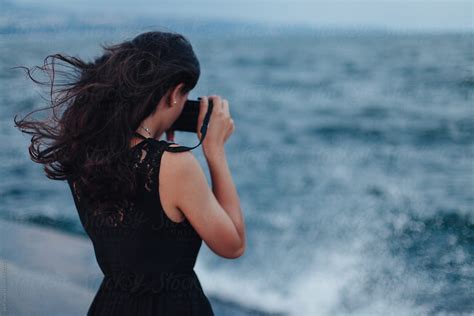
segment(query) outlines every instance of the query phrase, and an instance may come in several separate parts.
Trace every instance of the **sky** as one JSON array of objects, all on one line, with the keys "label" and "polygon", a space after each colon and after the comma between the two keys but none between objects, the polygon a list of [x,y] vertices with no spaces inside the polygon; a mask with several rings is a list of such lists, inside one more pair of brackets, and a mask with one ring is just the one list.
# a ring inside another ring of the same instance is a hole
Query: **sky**
[{"label": "sky", "polygon": [[[56,8],[63,8],[68,10],[112,14],[122,18],[135,14],[142,14],[193,19],[214,19],[218,20],[260,22],[270,24],[300,24],[324,27],[359,28],[384,28],[402,30],[474,30],[474,1],[458,0],[443,1],[435,0],[334,0],[330,1],[314,0],[196,0],[136,0],[132,1],[118,0],[99,0],[95,1],[87,0],[42,0],[41,7],[50,6]],[[38,4],[37,0],[14,0],[19,4]]]}]

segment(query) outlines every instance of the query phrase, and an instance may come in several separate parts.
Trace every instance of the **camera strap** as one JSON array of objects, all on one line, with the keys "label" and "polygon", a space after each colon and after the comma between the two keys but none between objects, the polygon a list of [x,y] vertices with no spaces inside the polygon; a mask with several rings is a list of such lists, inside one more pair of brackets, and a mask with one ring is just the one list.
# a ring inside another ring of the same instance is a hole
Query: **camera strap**
[{"label": "camera strap", "polygon": [[[203,121],[203,123],[200,130],[201,134],[201,138],[199,142],[196,146],[193,147],[183,146],[170,147],[169,145],[173,144],[177,144],[173,142],[168,142],[168,146],[165,148],[167,151],[174,152],[182,152],[194,149],[200,145],[204,139],[206,135],[209,122],[211,114],[212,114],[213,104],[211,101],[208,105],[208,109]],[[148,139],[147,138],[140,134],[136,132],[134,134],[141,138],[146,139]]]}]

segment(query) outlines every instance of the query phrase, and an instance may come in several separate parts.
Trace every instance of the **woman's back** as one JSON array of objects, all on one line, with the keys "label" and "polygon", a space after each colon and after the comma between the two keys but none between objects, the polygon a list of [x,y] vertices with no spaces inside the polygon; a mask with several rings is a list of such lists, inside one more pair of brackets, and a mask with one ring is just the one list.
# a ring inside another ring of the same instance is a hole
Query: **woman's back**
[{"label": "woman's back", "polygon": [[128,207],[118,211],[113,209],[109,212],[93,216],[88,211],[87,205],[72,181],[68,179],[81,222],[92,241],[99,266],[104,274],[104,278],[87,315],[214,315],[211,306],[203,291],[194,269],[197,256],[203,241],[186,218],[178,223],[170,219],[164,211],[160,200],[158,188],[159,176],[162,155],[169,147],[170,143],[163,140],[159,141],[152,138],[148,138],[131,148],[131,163],[137,175],[137,197],[132,201],[128,201]]}]

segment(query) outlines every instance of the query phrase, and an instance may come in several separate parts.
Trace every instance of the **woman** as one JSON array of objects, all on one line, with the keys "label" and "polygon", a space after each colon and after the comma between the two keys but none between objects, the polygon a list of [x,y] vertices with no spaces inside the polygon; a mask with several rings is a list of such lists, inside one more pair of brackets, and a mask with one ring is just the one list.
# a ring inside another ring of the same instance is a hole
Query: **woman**
[{"label": "woman", "polygon": [[[237,258],[244,253],[246,242],[244,222],[239,200],[226,159],[224,144],[234,130],[228,101],[216,95],[201,98],[197,132],[198,140],[202,136],[199,130],[211,98],[214,106],[202,147],[212,179],[212,192],[208,185],[204,173],[192,152],[172,152],[174,135],[170,128],[182,111],[190,90],[194,88],[200,75],[199,63],[188,40],[180,34],[156,31],[143,33],[131,40],[114,45],[102,46],[106,52],[92,63],[87,63],[75,57],[67,57],[60,54],[49,55],[41,69],[49,73],[54,86],[55,71],[54,59],[62,60],[79,72],[80,77],[58,90],[50,89],[53,115],[48,121],[14,121],[22,131],[33,135],[29,150],[33,161],[43,164],[48,178],[56,180],[67,180],[82,224],[93,244],[98,264],[105,276],[88,311],[88,315],[214,315],[213,310],[193,269],[203,239],[213,252],[225,258]],[[46,62],[48,57],[53,57],[52,68]],[[168,140],[159,140],[165,131]]]}]

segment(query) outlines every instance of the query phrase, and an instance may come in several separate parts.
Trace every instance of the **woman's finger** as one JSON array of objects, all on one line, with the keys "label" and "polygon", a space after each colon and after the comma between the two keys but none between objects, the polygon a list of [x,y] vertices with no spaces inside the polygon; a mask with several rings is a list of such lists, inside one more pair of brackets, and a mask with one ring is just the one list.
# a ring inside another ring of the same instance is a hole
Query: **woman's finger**
[{"label": "woman's finger", "polygon": [[230,116],[229,108],[229,104],[227,99],[222,99],[222,102],[223,110],[226,115],[226,116]]},{"label": "woman's finger", "polygon": [[222,110],[222,98],[218,95],[211,95],[209,98],[213,100],[213,103],[216,109],[221,110]]}]

